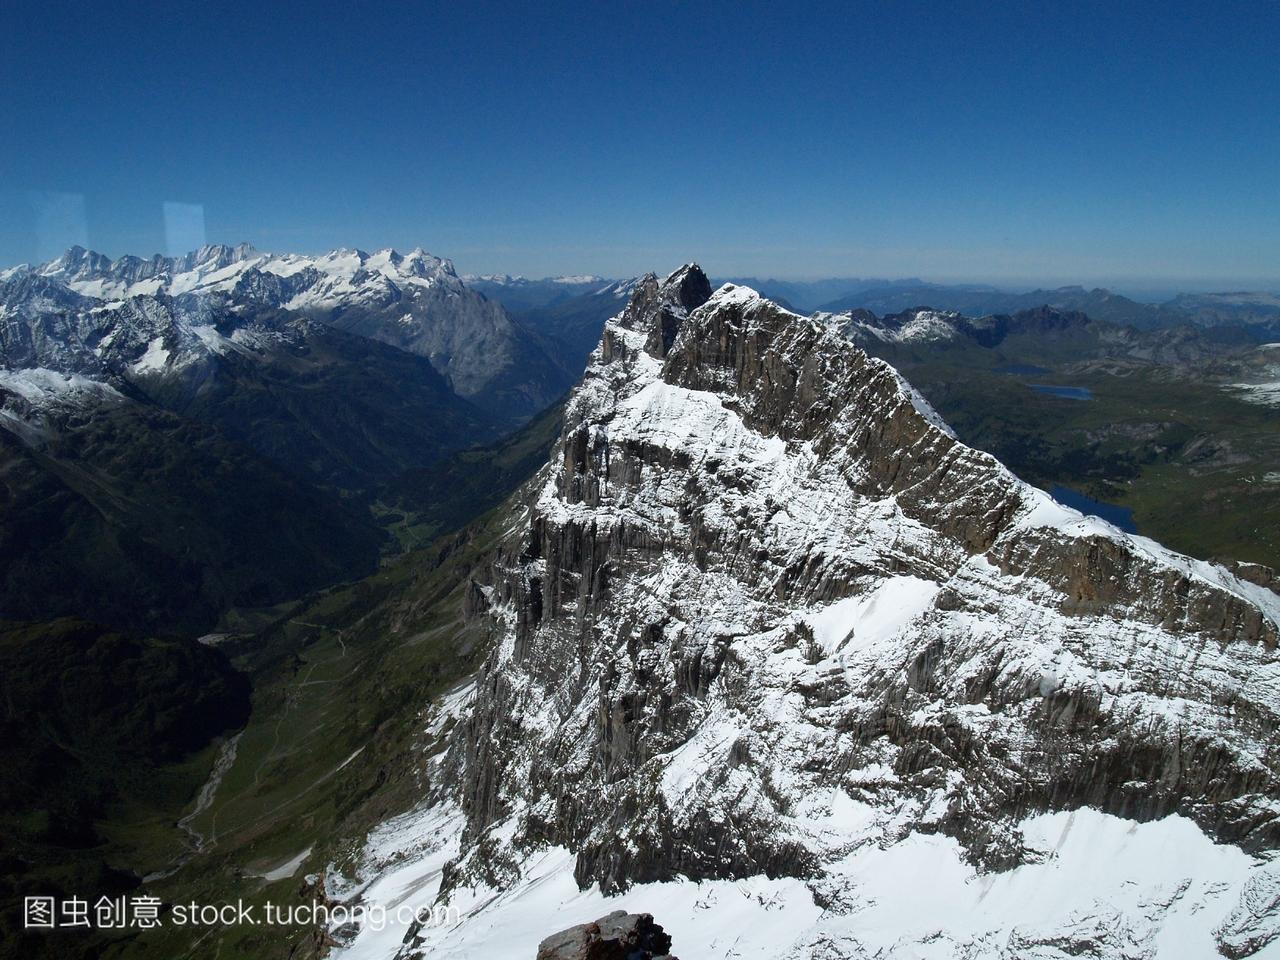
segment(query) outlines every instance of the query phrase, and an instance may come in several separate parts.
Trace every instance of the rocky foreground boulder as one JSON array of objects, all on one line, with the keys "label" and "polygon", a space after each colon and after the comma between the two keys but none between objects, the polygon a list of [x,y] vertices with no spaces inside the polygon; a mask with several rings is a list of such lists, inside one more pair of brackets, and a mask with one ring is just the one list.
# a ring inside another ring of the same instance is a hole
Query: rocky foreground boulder
[{"label": "rocky foreground boulder", "polygon": [[575,926],[548,937],[540,943],[536,960],[679,960],[669,954],[672,939],[649,913],[636,914],[617,909],[595,921]]}]

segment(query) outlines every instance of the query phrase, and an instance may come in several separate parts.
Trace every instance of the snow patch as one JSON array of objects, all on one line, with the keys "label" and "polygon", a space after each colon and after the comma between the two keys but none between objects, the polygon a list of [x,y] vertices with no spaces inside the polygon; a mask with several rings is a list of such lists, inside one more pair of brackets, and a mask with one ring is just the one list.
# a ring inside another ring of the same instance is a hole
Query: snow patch
[{"label": "snow patch", "polygon": [[270,883],[275,882],[293,877],[311,853],[313,848],[309,847],[303,851],[287,861],[272,869],[262,873],[252,874]]},{"label": "snow patch", "polygon": [[125,399],[116,389],[108,384],[77,374],[67,374],[45,368],[31,368],[19,370],[0,369],[0,388],[9,390],[35,405],[50,400],[67,398],[104,399]]},{"label": "snow patch", "polygon": [[1228,385],[1228,389],[1232,391],[1237,397],[1251,403],[1272,406],[1280,406],[1280,380],[1257,383],[1237,383]]},{"label": "snow patch", "polygon": [[168,363],[170,356],[169,352],[164,345],[164,337],[156,337],[151,340],[144,354],[129,367],[133,373],[140,374],[162,371]]},{"label": "snow patch", "polygon": [[844,649],[862,649],[892,638],[911,621],[931,607],[940,589],[937,583],[911,576],[885,578],[868,592],[839,600],[805,617],[813,630],[815,639],[828,655]]}]

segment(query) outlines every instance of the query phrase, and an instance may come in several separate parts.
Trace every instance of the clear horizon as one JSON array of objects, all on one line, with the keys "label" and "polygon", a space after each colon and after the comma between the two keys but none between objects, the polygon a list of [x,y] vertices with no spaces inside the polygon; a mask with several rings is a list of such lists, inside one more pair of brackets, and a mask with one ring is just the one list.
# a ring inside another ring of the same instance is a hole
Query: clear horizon
[{"label": "clear horizon", "polygon": [[[403,254],[418,247],[435,256],[453,261],[458,275],[479,276],[507,276],[535,281],[578,276],[596,276],[603,280],[630,279],[651,271],[662,276],[686,262],[698,262],[713,279],[738,278],[789,283],[811,283],[847,280],[852,283],[879,280],[892,283],[915,279],[925,284],[990,286],[1009,292],[1028,292],[1032,290],[1079,286],[1087,289],[1102,288],[1137,300],[1155,302],[1168,299],[1178,293],[1279,292],[1280,280],[1242,278],[1102,278],[1084,279],[1071,277],[1034,279],[932,276],[913,274],[843,274],[786,276],[778,273],[711,269],[697,256],[664,265],[652,265],[621,274],[600,274],[583,270],[570,270],[552,274],[530,275],[508,270],[474,270],[457,261],[448,251],[437,250],[422,242],[407,246],[383,245],[335,247],[315,250],[270,249],[247,240],[231,241],[214,238],[177,252],[154,250],[150,252],[103,250],[83,244],[75,244],[113,259],[131,255],[146,259],[156,256],[182,256],[204,245],[236,246],[248,242],[260,253],[293,254],[319,256],[344,248],[371,253],[392,248]],[[42,260],[0,264],[0,271],[25,264],[36,266],[57,258],[60,254]]]},{"label": "clear horizon", "polygon": [[252,242],[262,250],[315,253],[338,247],[428,249],[473,274],[628,276],[695,258],[716,276],[910,278],[1019,288],[1072,284],[1128,291],[1280,289],[1280,86],[1272,64],[1280,39],[1280,7],[1252,4],[1023,5],[1016,9],[902,4],[889,9],[816,6],[794,15],[767,5],[659,6],[602,13],[593,4],[532,10],[515,4],[346,11],[334,4],[300,18],[241,3],[185,11],[155,3],[127,16],[106,8],[63,9],[18,2],[0,49],[0,71],[11,90],[40,90],[41,97],[5,97],[0,114],[17,145],[0,163],[0,263],[43,262],[76,242],[109,255],[182,252],[203,242]]}]

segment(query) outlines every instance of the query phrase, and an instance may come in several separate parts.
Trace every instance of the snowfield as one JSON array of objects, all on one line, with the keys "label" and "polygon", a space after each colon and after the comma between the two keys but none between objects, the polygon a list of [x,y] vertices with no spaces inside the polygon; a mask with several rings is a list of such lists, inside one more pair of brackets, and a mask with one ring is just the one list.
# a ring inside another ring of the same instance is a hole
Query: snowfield
[{"label": "snowfield", "polygon": [[[461,892],[450,901],[462,920],[458,923],[423,926],[425,955],[440,960],[529,960],[542,937],[617,909],[652,913],[672,936],[675,954],[705,960],[735,960],[750,957],[797,960],[819,957],[873,957],[896,960],[1074,956],[1075,944],[1101,944],[1102,956],[1203,960],[1218,955],[1214,931],[1230,932],[1254,918],[1252,905],[1261,893],[1273,938],[1280,934],[1280,866],[1208,840],[1196,825],[1176,815],[1151,823],[1136,823],[1088,809],[1039,815],[1019,825],[1041,860],[1006,872],[979,874],[965,860],[957,842],[944,836],[914,834],[884,848],[867,835],[868,813],[837,793],[812,799],[813,816],[856,845],[826,882],[841,896],[838,907],[820,907],[804,881],[761,876],[731,881],[677,881],[640,885],[619,896],[604,896],[597,885],[580,891],[573,877],[574,856],[562,847],[546,848],[522,863],[522,883],[504,892],[484,887]],[[388,911],[385,929],[367,927],[333,955],[336,960],[389,960],[397,955],[414,915],[431,915],[444,864],[457,854],[462,815],[436,808],[392,822],[369,841],[369,866],[376,879],[360,889],[361,903],[383,905]],[[1248,955],[1262,960],[1280,958],[1280,938]]]}]

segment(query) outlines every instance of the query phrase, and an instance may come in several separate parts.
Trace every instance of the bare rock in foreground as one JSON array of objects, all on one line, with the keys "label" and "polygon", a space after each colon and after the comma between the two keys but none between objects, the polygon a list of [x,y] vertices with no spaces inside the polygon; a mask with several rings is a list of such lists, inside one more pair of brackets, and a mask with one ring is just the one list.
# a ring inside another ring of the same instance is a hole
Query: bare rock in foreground
[{"label": "bare rock in foreground", "polygon": [[593,922],[574,926],[546,938],[538,946],[537,960],[677,960],[668,954],[672,940],[654,920],[650,913],[629,914],[619,909]]}]

